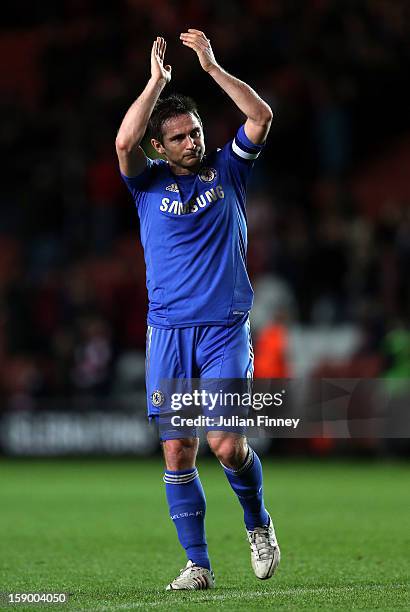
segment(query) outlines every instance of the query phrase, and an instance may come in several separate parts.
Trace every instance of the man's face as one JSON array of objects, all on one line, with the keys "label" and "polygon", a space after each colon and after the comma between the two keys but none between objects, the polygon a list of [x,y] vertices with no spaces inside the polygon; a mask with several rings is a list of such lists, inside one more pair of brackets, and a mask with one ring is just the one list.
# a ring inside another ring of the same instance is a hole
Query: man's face
[{"label": "man's face", "polygon": [[184,173],[195,172],[200,165],[205,152],[204,138],[201,124],[195,115],[190,114],[179,115],[169,119],[163,124],[162,129],[163,134],[162,143],[154,139],[151,140],[152,144],[157,151],[167,159],[173,169],[177,171],[180,170]]}]

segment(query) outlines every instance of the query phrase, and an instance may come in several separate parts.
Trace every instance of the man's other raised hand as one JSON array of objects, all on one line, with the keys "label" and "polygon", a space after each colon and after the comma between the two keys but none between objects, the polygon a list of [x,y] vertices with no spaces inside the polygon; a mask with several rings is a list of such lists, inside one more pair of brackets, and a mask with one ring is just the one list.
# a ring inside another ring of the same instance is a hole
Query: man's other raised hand
[{"label": "man's other raised hand", "polygon": [[218,67],[218,65],[215,59],[213,51],[209,40],[203,32],[195,29],[190,28],[188,31],[180,34],[180,38],[183,44],[189,47],[195,51],[202,67],[206,72],[210,72],[213,68]]}]

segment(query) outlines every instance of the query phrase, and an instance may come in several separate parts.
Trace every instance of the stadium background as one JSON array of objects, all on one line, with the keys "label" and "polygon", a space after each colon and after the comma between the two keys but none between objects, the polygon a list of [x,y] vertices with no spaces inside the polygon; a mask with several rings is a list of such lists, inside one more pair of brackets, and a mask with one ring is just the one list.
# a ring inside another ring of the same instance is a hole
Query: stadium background
[{"label": "stadium background", "polygon": [[[185,562],[167,515],[161,478],[162,464],[155,432],[147,428],[143,387],[146,302],[145,272],[133,202],[118,176],[114,140],[122,116],[149,77],[149,52],[153,37],[160,33],[168,40],[167,59],[173,66],[172,90],[196,97],[204,120],[209,150],[231,138],[242,117],[200,68],[194,54],[179,44],[178,33],[191,26],[202,28],[211,39],[217,59],[227,69],[254,86],[277,113],[266,150],[256,166],[249,195],[249,269],[256,290],[252,319],[257,375],[273,377],[410,379],[409,291],[410,225],[409,5],[405,0],[259,0],[247,1],[81,0],[10,3],[2,12],[0,87],[0,138],[3,150],[0,224],[0,591],[70,592],[77,610],[176,609],[161,590]],[[178,599],[178,610],[209,609],[326,609],[408,610],[409,487],[408,440],[357,439],[255,440],[264,456],[265,494],[280,538],[284,561],[275,579],[261,584],[251,577],[239,506],[229,491],[217,461],[201,456],[200,469],[208,500],[208,535],[219,589]]]},{"label": "stadium background", "polygon": [[[191,25],[201,25],[211,39],[217,58],[225,68],[252,84],[271,105],[276,115],[266,150],[256,166],[249,194],[249,271],[256,290],[252,322],[256,356],[256,376],[341,378],[408,377],[410,370],[409,300],[410,222],[408,169],[410,164],[409,71],[409,6],[403,1],[232,2],[202,1],[175,2],[134,0],[103,3],[69,0],[9,5],[2,21],[0,88],[1,92],[0,137],[4,148],[0,224],[0,377],[3,451],[10,454],[51,454],[83,452],[142,453],[158,450],[145,424],[143,391],[146,300],[144,264],[133,203],[118,174],[114,140],[122,116],[149,77],[149,51],[153,37],[160,32],[168,41],[167,59],[173,66],[173,79],[168,91],[181,91],[197,98],[204,121],[209,150],[231,139],[242,118],[234,106],[199,67],[196,56],[180,45],[177,34]],[[340,444],[311,442],[281,445],[280,452],[340,450]],[[374,441],[363,445],[379,449],[385,445]]]}]

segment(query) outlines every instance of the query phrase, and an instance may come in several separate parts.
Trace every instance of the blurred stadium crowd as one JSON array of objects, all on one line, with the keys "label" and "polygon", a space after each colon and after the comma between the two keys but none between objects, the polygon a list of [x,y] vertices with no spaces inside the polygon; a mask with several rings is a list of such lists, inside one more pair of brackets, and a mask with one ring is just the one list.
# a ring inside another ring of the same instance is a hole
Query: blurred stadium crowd
[{"label": "blurred stadium crowd", "polygon": [[410,375],[410,338],[409,334],[410,202],[410,87],[410,4],[405,0],[251,0],[189,0],[182,2],[127,0],[100,3],[94,0],[11,4],[2,16],[0,87],[1,91],[0,136],[3,152],[0,225],[0,384],[3,408],[26,407],[28,399],[44,397],[105,396],[123,390],[118,377],[143,361],[146,307],[145,270],[133,203],[118,174],[114,140],[121,118],[149,77],[149,53],[153,37],[160,34],[168,40],[167,61],[173,65],[173,80],[169,88],[196,97],[204,120],[207,148],[219,147],[232,137],[241,121],[239,113],[200,69],[195,56],[178,42],[179,32],[198,26],[210,37],[217,59],[228,70],[253,85],[271,105],[276,115],[267,148],[255,168],[248,200],[249,224],[249,270],[256,287],[256,302],[264,301],[262,293],[278,286],[278,299],[254,321],[258,375],[292,375],[292,363],[287,360],[287,330],[295,326],[324,330],[347,325],[359,330],[360,342],[344,362],[317,364],[316,374],[349,376]]}]

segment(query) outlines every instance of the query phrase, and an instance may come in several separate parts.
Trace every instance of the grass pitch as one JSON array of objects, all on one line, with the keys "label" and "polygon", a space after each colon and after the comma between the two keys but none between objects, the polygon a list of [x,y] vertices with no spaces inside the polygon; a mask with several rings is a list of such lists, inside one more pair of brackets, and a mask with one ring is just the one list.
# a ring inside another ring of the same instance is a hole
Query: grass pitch
[{"label": "grass pitch", "polygon": [[218,587],[212,591],[188,593],[164,592],[164,587],[185,564],[184,554],[177,543],[173,525],[167,515],[161,459],[146,461],[0,461],[0,592],[68,592],[72,595],[66,605],[18,606],[2,605],[1,610],[91,610],[95,612],[122,610],[169,610],[174,612],[204,610],[390,610],[409,609],[410,493],[410,466],[400,463],[286,462],[264,459],[266,504],[274,519],[282,551],[282,562],[276,575],[270,581],[257,581],[251,570],[240,508],[216,460],[200,460],[200,474],[207,496],[207,532],[211,557]]}]

